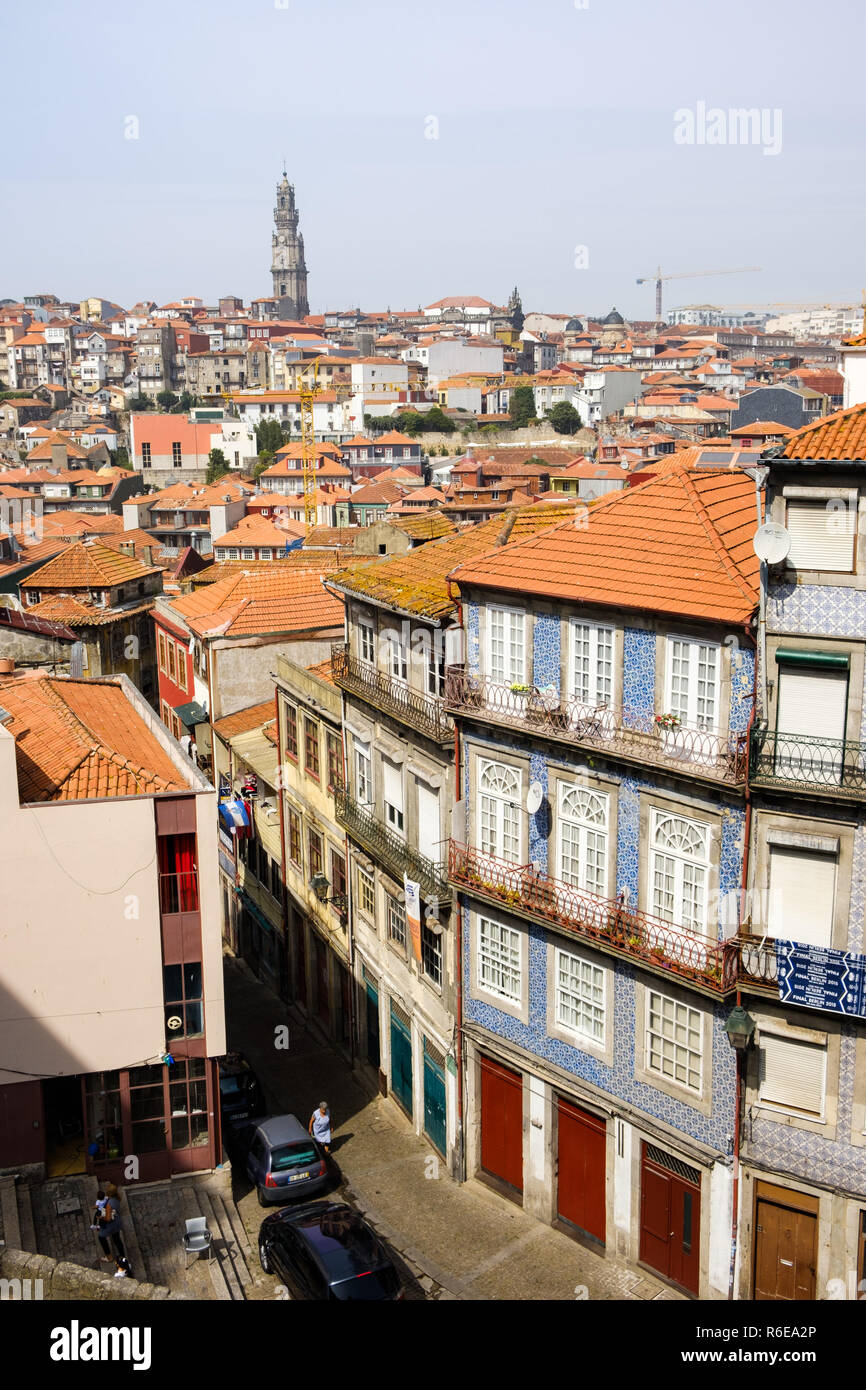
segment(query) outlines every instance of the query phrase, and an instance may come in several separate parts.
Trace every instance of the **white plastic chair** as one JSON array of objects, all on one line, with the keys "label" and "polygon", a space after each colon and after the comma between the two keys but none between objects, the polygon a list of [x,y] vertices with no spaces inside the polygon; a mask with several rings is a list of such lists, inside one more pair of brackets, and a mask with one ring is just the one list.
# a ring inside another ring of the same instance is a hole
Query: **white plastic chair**
[{"label": "white plastic chair", "polygon": [[[186,1219],[183,1240],[185,1255],[193,1254],[197,1258],[203,1251],[207,1249],[209,1261],[212,1257],[213,1241],[212,1233],[208,1230],[206,1216]],[[187,1259],[187,1269],[190,1263]]]}]

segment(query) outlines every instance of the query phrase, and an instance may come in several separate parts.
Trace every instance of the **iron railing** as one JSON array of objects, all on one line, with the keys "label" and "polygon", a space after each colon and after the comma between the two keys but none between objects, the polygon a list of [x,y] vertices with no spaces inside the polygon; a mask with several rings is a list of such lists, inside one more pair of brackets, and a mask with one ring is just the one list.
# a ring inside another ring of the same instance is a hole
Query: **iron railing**
[{"label": "iron railing", "polygon": [[194,912],[199,910],[199,899],[197,870],[178,873],[160,873],[159,880],[160,911],[163,915],[183,912]]},{"label": "iron railing", "polygon": [[771,990],[775,995],[778,991],[778,966],[774,938],[740,934],[732,942],[737,954],[737,982],[739,987],[746,988],[752,986],[761,987]]},{"label": "iron railing", "polygon": [[441,902],[449,900],[451,895],[445,864],[430,860],[383,823],[366,808],[355,801],[343,785],[337,784],[334,789],[336,819],[341,826],[380,864],[399,882],[405,875],[420,885],[421,895],[428,904],[434,899]]},{"label": "iron railing", "polygon": [[866,795],[866,742],[830,739],[803,734],[788,734],[765,730],[756,730],[752,739],[750,776],[753,781],[788,786],[794,789],[824,790],[846,797],[861,797]]},{"label": "iron railing", "polygon": [[604,705],[590,706],[534,686],[520,687],[499,683],[454,667],[446,672],[445,704],[451,712],[471,715],[484,720],[521,729],[529,733],[624,756],[630,760],[673,768],[687,767],[690,776],[702,776],[732,784],[745,782],[748,761],[748,739],[746,733],[712,733],[677,723],[667,723],[651,714],[614,710]]},{"label": "iron railing", "polygon": [[450,743],[455,735],[453,721],[447,713],[443,699],[423,694],[389,678],[387,674],[352,655],[345,643],[332,644],[332,670],[336,684],[341,688],[360,697],[374,706],[438,742]]},{"label": "iron railing", "polygon": [[648,969],[683,980],[721,999],[736,987],[736,949],[731,942],[718,942],[688,931],[651,914],[626,907],[619,899],[605,898],[577,888],[565,882],[536,872],[532,865],[518,865],[491,856],[453,840],[449,847],[449,876],[453,885],[499,904],[518,915],[565,930],[607,951],[638,961]]}]

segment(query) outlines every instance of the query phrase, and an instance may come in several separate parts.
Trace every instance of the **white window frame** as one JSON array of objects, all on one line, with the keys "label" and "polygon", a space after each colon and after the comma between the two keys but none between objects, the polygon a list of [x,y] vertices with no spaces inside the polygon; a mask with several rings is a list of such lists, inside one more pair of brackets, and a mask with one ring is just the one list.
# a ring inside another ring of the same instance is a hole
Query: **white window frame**
[{"label": "white window frame", "polygon": [[375,665],[375,632],[373,624],[366,620],[359,620],[357,625],[358,639],[358,651],[359,659],[371,665]]},{"label": "white window frame", "polygon": [[[658,991],[648,990],[646,1000],[644,1069],[650,1074],[659,1076],[666,1082],[698,1096],[703,1095],[704,1039],[704,1020],[700,1011]],[[699,1085],[695,1086],[677,1076],[677,1070],[684,1071],[687,1077],[697,1070]],[[665,1027],[660,1031],[653,1031],[653,1014]],[[662,1060],[662,1066],[653,1066],[654,1054]],[[690,1063],[693,1057],[697,1058],[697,1068]],[[665,1070],[665,1063],[669,1064],[671,1070]],[[697,1047],[690,1045],[697,1038]]]},{"label": "white window frame", "polygon": [[[614,679],[615,629],[611,626],[572,618],[569,625],[568,697],[577,703],[592,709],[602,706],[610,707],[613,701]],[[586,661],[587,669],[578,681],[578,655]],[[609,675],[605,674],[602,667],[607,660],[610,666]],[[579,649],[585,644],[587,648],[585,658]]]},{"label": "white window frame", "polygon": [[359,805],[367,807],[373,804],[374,798],[371,749],[369,745],[364,745],[356,741],[353,746],[355,769],[355,798]]},{"label": "white window frame", "polygon": [[[676,929],[685,929],[700,935],[708,935],[710,863],[711,825],[707,822],[694,820],[677,812],[652,808],[650,838],[648,896],[649,910]],[[657,839],[665,821],[680,821],[689,833],[703,837],[703,853],[700,858],[674,846],[659,844]],[[674,905],[669,916],[657,893],[657,871],[670,878],[672,869]],[[693,887],[698,891],[691,896],[701,909],[694,915],[687,910],[685,894],[689,886],[689,867],[696,870]],[[661,860],[670,861],[670,865],[662,865]]]},{"label": "white window frame", "polygon": [[[579,954],[556,946],[554,953],[554,1022],[557,1027],[596,1046],[603,1048],[606,1042],[606,971]],[[578,1015],[577,1023],[562,1013],[565,1006]],[[591,1021],[589,1027],[580,1026],[584,1017]],[[568,996],[572,1002],[568,1004],[563,996]]]},{"label": "white window frame", "polygon": [[[522,788],[522,772],[508,764],[498,762],[494,759],[478,758],[478,790],[477,847],[481,853],[513,863],[521,863],[523,795]],[[513,797],[485,785],[485,775],[498,769],[509,778],[517,779]]]},{"label": "white window frame", "polygon": [[[682,725],[688,728],[712,734],[719,733],[721,692],[721,645],[694,638],[668,635],[666,639],[665,680],[665,713],[679,714]],[[712,718],[700,710],[700,691],[702,653],[712,653],[714,661],[714,678],[712,684],[712,697],[713,701]],[[676,658],[682,660],[686,654],[688,661],[685,689],[674,693],[675,674],[674,665]],[[677,647],[686,649],[678,655]]]},{"label": "white window frame", "polygon": [[[358,865],[358,907],[360,911],[373,920],[375,920],[376,890],[375,878]],[[365,900],[365,894],[369,896],[372,906],[368,906]]]},{"label": "white window frame", "polygon": [[511,1004],[520,1004],[522,999],[523,979],[523,946],[521,933],[493,919],[479,914],[477,921],[477,982],[480,989]]},{"label": "white window frame", "polygon": [[[408,925],[405,908],[394,896],[386,891],[385,895],[386,905],[386,922],[387,938],[390,943],[394,943],[405,949],[408,935]],[[397,933],[391,929],[394,922],[399,922],[400,929]]]},{"label": "white window frame", "polygon": [[[486,610],[486,643],[487,669],[491,680],[509,685],[527,685],[527,659],[526,614],[524,610],[491,603]],[[502,618],[502,660],[494,656],[495,627]],[[513,639],[519,634],[519,649]]]},{"label": "white window frame", "polygon": [[[556,860],[558,878],[573,887],[603,897],[607,897],[610,812],[610,795],[596,789],[562,781],[558,785],[556,804],[557,813]],[[576,793],[583,798],[597,801],[604,817],[602,822],[592,820],[589,815],[572,813],[565,807],[566,799]],[[577,875],[566,868],[565,853],[568,842],[573,838],[576,843]],[[598,854],[597,867],[600,871],[592,872],[591,852]],[[591,843],[595,838],[601,841],[600,851]]]}]

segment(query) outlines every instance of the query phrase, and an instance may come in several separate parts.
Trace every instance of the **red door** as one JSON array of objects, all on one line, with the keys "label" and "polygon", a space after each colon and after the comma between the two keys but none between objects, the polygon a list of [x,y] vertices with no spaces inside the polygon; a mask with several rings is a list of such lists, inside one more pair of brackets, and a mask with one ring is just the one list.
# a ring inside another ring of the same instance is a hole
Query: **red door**
[{"label": "red door", "polygon": [[604,1244],[606,1229],[606,1122],[560,1098],[557,1103],[558,1119],[558,1166],[557,1211],[560,1218]]},{"label": "red door", "polygon": [[523,1192],[523,1117],[522,1076],[482,1055],[481,1060],[481,1166],[484,1171],[503,1180],[519,1192]]},{"label": "red door", "polygon": [[644,1142],[642,1153],[640,1260],[692,1293],[697,1293],[699,1284],[700,1214],[700,1172]]}]

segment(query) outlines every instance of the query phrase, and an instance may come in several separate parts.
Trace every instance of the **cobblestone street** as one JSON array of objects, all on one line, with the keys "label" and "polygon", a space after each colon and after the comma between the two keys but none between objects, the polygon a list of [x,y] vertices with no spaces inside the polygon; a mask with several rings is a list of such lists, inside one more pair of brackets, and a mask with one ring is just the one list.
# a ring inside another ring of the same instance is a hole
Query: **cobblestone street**
[{"label": "cobblestone street", "polygon": [[[305,1124],[319,1099],[327,1097],[335,1124],[333,1151],[343,1182],[334,1195],[353,1202],[401,1257],[412,1280],[406,1297],[441,1299],[519,1300],[620,1300],[677,1299],[679,1295],[647,1274],[591,1252],[567,1236],[543,1224],[475,1180],[462,1185],[452,1182],[426,1142],[416,1137],[393,1101],[368,1095],[343,1059],[293,1021],[283,1002],[253,976],[244,963],[226,957],[226,1001],[229,1045],[246,1053],[264,1085],[269,1113],[295,1113]],[[234,1174],[234,1199],[243,1217],[254,1253],[263,1213],[243,1174]],[[288,1022],[291,1042],[288,1051],[274,1048],[274,1029]]]}]

